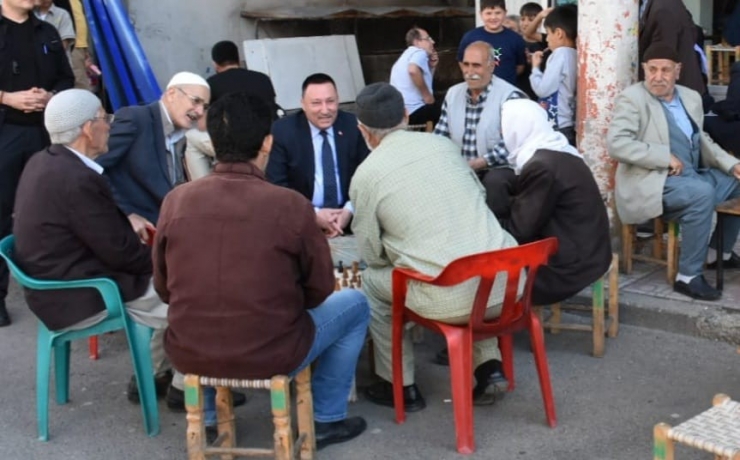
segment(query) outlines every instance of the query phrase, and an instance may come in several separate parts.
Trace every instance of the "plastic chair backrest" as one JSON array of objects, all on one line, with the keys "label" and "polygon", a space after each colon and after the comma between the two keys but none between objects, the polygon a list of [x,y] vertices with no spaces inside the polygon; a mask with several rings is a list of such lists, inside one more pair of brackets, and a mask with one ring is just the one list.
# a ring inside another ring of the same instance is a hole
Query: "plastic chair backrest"
[{"label": "plastic chair backrest", "polygon": [[12,234],[0,240],[0,255],[6,262],[11,272],[20,285],[30,289],[41,290],[74,289],[77,288],[90,288],[97,289],[103,298],[107,310],[110,316],[121,316],[122,310],[120,306],[122,302],[118,288],[114,281],[106,278],[99,278],[69,281],[45,280],[39,280],[29,276],[19,268],[14,259],[14,248],[15,238]]},{"label": "plastic chair backrest", "polygon": [[[399,293],[398,300],[406,298],[407,285],[406,280],[411,279],[440,287],[456,285],[476,277],[480,278],[470,318],[469,325],[473,332],[491,335],[506,333],[511,329],[519,329],[516,324],[524,318],[531,307],[531,295],[536,274],[540,266],[545,265],[550,257],[557,251],[558,243],[556,238],[552,237],[531,243],[514,247],[466,256],[455,260],[446,266],[437,277],[423,275],[411,270],[396,268],[393,273],[393,291]],[[500,273],[506,273],[506,289],[501,314],[498,318],[490,320],[484,319],[488,305],[488,301],[496,276]],[[527,269],[527,277],[523,292],[519,294],[519,282],[521,271]]]}]

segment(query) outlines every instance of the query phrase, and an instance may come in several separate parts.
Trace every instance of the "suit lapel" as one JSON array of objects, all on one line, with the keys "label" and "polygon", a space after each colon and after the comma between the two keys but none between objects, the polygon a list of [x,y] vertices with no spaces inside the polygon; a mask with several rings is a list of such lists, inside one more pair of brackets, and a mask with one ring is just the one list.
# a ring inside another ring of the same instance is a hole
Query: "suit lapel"
[{"label": "suit lapel", "polygon": [[349,152],[349,141],[344,125],[340,120],[341,113],[339,113],[337,120],[333,126],[337,160],[340,183],[340,190],[344,201],[350,200],[347,194],[349,186],[348,160]]},{"label": "suit lapel", "polygon": [[162,173],[170,184],[171,180],[167,160],[168,152],[163,130],[163,122],[160,102],[156,102],[149,105],[153,125],[154,141],[156,149],[156,153],[155,154]]},{"label": "suit lapel", "polygon": [[315,171],[315,154],[313,146],[313,141],[310,128],[305,113],[301,112],[298,118],[298,132],[297,140],[300,150],[300,155],[298,159],[300,167],[300,171],[303,171],[304,176],[303,178],[308,187],[308,199],[311,200],[314,193]]},{"label": "suit lapel", "polygon": [[668,123],[661,103],[656,98],[652,96],[643,83],[643,88],[649,114],[649,119],[648,123],[654,123],[655,129],[660,137],[661,143],[668,144],[670,143],[670,139]]}]

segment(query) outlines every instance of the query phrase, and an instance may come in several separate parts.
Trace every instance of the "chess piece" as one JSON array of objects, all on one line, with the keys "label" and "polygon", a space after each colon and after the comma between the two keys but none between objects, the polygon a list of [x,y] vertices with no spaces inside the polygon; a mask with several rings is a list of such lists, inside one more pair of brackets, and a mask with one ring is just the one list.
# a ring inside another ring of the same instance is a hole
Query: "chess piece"
[{"label": "chess piece", "polygon": [[340,259],[337,269],[339,273],[343,273],[345,270],[343,266],[343,263]]}]

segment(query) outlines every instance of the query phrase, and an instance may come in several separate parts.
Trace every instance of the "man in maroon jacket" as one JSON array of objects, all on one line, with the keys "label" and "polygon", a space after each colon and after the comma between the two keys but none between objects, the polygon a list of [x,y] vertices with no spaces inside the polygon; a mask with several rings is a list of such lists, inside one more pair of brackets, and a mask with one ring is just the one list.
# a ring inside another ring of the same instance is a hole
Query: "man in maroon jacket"
[{"label": "man in maroon jacket", "polygon": [[315,219],[315,212],[310,202],[298,192],[266,182],[264,173],[272,143],[270,132],[273,111],[262,98],[234,92],[219,99],[208,111],[207,126],[218,162],[211,175],[177,187],[166,196],[161,209],[153,251],[155,288],[163,300],[170,304],[168,328],[165,335],[165,349],[175,368],[182,372],[220,378],[263,379],[278,374],[294,375],[315,361],[312,384],[314,402],[317,448],[349,440],[365,431],[366,423],[361,417],[347,418],[347,401],[359,354],[364,342],[369,318],[368,304],[363,294],[355,289],[333,293],[335,281],[329,246]]}]

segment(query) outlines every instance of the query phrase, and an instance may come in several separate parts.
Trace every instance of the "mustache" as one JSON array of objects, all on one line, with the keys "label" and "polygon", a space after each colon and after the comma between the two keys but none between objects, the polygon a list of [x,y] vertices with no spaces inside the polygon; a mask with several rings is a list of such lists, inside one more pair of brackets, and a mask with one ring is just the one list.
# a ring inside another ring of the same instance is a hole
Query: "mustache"
[{"label": "mustache", "polygon": [[483,78],[479,75],[475,74],[465,74],[464,76],[465,80],[469,80],[473,81],[480,80]]}]

